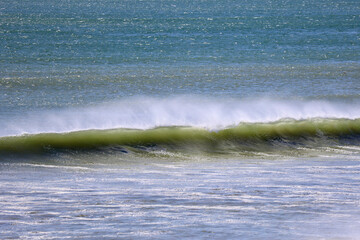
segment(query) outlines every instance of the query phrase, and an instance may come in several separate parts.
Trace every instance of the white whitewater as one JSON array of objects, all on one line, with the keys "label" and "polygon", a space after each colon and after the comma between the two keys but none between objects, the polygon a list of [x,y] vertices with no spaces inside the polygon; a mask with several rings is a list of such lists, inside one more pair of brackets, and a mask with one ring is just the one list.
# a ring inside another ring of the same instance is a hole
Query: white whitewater
[{"label": "white whitewater", "polygon": [[360,118],[360,101],[356,100],[345,102],[325,100],[285,100],[265,98],[259,99],[226,99],[208,98],[196,96],[177,96],[179,97],[157,98],[141,97],[125,99],[120,101],[81,108],[71,108],[38,112],[29,112],[20,116],[1,121],[0,136],[9,136],[53,132],[68,132],[81,130],[122,128],[145,129],[164,126],[188,126],[204,128],[211,130],[223,129],[244,122],[250,123],[265,122],[271,122],[286,118],[298,120],[314,118],[336,118],[355,119]]}]

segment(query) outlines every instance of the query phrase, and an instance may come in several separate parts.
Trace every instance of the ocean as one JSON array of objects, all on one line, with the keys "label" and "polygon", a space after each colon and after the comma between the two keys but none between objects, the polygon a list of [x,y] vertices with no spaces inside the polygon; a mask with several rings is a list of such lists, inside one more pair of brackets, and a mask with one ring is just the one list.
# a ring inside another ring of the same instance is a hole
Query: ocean
[{"label": "ocean", "polygon": [[98,0],[57,1],[53,0],[1,0],[0,8],[0,239],[360,239],[360,2],[356,0],[222,0]]}]

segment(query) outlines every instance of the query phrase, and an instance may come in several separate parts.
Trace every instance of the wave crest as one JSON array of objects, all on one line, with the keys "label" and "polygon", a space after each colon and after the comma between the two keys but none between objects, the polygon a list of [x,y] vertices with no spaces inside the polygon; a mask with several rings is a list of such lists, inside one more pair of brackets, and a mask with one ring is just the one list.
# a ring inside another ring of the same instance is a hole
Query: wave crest
[{"label": "wave crest", "polygon": [[214,131],[201,128],[187,127],[163,127],[145,130],[137,129],[124,129],[90,130],[65,133],[43,133],[39,134],[8,137],[4,137],[0,138],[0,153],[43,153],[55,151],[92,150],[113,147],[117,147],[120,149],[129,147],[137,149],[164,149],[172,151],[188,151],[213,152],[265,151],[278,148],[292,148],[300,146],[311,146],[309,147],[349,144],[360,144],[360,119],[351,120],[349,119],[315,119],[301,120],[286,119],[284,120],[268,123],[242,123],[235,127]]},{"label": "wave crest", "polygon": [[89,107],[52,110],[22,114],[12,118],[0,119],[0,136],[9,136],[27,134],[33,134],[54,132],[59,133],[93,129],[110,129],[119,128],[150,129],[163,126],[188,126],[213,130],[223,129],[235,126],[242,122],[251,123],[264,123],[278,121],[285,118],[291,118],[297,120],[301,120],[313,118],[338,118],[355,119],[360,118],[360,100],[353,100],[349,102],[318,100],[305,100],[255,99],[221,99],[190,96],[178,96],[180,97],[152,98],[141,97],[126,99],[117,102]]}]

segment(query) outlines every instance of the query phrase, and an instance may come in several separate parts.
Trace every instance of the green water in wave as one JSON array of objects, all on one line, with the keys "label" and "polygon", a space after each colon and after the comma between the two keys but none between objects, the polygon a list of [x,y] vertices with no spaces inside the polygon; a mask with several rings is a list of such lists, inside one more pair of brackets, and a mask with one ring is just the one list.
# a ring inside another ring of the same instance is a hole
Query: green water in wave
[{"label": "green water in wave", "polygon": [[113,147],[118,150],[126,153],[126,148],[136,149],[150,152],[154,150],[162,149],[170,151],[191,152],[220,152],[218,153],[252,151],[259,152],[286,148],[307,147],[323,147],[347,144],[353,144],[358,145],[360,142],[360,120],[332,119],[315,119],[303,121],[286,120],[270,123],[244,123],[234,127],[216,131],[210,131],[205,129],[186,127],[164,127],[146,130],[124,129],[100,130],[90,130],[66,133],[48,133],[0,138],[0,150],[3,154],[10,153],[43,153],[50,152],[54,150],[92,150],[107,147]]}]

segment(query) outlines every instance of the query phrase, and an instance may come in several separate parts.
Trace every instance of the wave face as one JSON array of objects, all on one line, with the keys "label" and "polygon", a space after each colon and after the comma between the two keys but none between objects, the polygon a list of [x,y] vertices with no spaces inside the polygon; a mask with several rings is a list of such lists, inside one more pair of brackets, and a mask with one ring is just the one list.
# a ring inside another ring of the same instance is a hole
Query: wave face
[{"label": "wave face", "polygon": [[345,119],[324,119],[292,120],[289,119],[270,123],[243,123],[231,128],[224,129],[217,131],[210,131],[206,129],[190,127],[164,127],[146,130],[132,129],[92,130],[65,133],[43,133],[39,134],[7,137],[0,138],[0,153],[44,153],[56,151],[68,151],[93,150],[107,148],[124,152],[133,151],[140,151],[144,152],[161,149],[172,151],[188,152],[229,153],[233,152],[250,151],[258,152],[309,147],[313,148],[318,146],[322,147],[327,146],[354,144],[359,146],[360,140],[360,119],[353,120]]},{"label": "wave face", "polygon": [[319,100],[285,100],[264,98],[260,99],[238,99],[208,98],[192,96],[181,96],[180,97],[154,98],[139,97],[126,99],[121,101],[84,108],[74,108],[22,113],[12,118],[0,119],[0,137],[9,136],[16,136],[26,134],[55,133],[62,133],[95,129],[100,130],[125,128],[130,129],[152,129],[157,127],[186,126],[211,130],[219,130],[234,127],[242,123],[266,123],[273,122],[288,118],[296,120],[303,120],[315,118],[328,118],[355,119],[360,118],[360,100],[343,101]]}]

